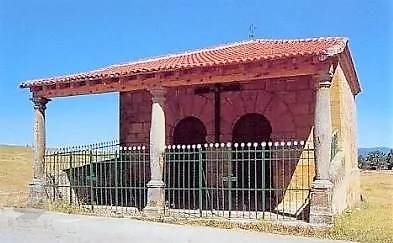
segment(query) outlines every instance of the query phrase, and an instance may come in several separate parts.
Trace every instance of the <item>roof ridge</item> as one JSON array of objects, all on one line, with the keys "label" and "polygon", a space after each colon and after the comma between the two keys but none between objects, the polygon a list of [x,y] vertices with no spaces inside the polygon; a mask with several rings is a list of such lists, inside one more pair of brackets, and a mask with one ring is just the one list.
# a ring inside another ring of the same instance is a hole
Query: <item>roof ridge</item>
[{"label": "roof ridge", "polygon": [[301,38],[297,38],[293,39],[289,38],[275,39],[254,39],[256,40],[266,42],[304,42],[315,41],[319,41],[338,40],[342,40],[347,41],[348,39],[347,37],[339,36],[325,36],[323,37],[319,37]]},{"label": "roof ridge", "polygon": [[[318,37],[310,38],[288,39],[254,39],[244,40],[233,42],[219,44],[209,47],[199,48],[183,51],[179,51],[175,53],[168,54],[156,56],[155,57],[143,58],[136,60],[132,61],[128,61],[124,63],[115,64],[108,66],[102,69],[114,67],[119,67],[126,66],[132,64],[137,64],[154,61],[158,61],[162,59],[181,56],[198,53],[222,49],[235,46],[251,43],[272,42],[272,43],[287,42],[293,42],[316,41],[320,41],[335,40],[342,39],[345,41],[346,37],[340,37]],[[97,69],[93,72],[98,71]]]}]

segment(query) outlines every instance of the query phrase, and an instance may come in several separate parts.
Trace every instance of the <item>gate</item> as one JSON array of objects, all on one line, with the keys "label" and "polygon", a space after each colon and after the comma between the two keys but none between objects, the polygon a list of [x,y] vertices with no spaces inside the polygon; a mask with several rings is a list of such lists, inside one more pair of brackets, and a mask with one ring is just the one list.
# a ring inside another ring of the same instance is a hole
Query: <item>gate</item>
[{"label": "gate", "polygon": [[305,218],[308,214],[307,210],[309,189],[314,176],[314,152],[311,145],[303,143],[289,142],[287,143],[258,143],[186,145],[168,146],[165,155],[164,180],[166,184],[166,213],[171,215],[178,214],[185,216],[207,217],[248,218],[258,219],[263,218],[291,219],[298,218]]}]

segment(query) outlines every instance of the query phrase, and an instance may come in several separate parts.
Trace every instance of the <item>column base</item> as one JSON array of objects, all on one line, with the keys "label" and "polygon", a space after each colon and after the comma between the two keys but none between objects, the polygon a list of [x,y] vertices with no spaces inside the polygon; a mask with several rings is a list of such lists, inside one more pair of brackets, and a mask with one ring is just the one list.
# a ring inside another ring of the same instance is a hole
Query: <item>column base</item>
[{"label": "column base", "polygon": [[164,213],[165,205],[165,183],[161,180],[152,180],[147,183],[148,191],[147,200],[147,204],[143,210],[144,213],[149,214],[157,215],[161,215]]},{"label": "column base", "polygon": [[311,184],[310,205],[310,209],[309,222],[312,224],[326,224],[328,225],[333,223],[332,200],[332,192],[333,184],[328,180],[316,180]]},{"label": "column base", "polygon": [[31,183],[29,183],[28,188],[29,193],[28,198],[27,206],[31,208],[44,208],[44,203],[46,198],[45,185],[45,184],[44,180],[38,179],[33,179]]}]

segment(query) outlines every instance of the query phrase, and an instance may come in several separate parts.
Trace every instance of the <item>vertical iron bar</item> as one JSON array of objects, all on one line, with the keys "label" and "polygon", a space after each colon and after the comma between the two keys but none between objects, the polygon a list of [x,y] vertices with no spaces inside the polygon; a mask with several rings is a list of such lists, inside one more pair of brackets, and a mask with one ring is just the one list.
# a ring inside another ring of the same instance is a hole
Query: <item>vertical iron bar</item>
[{"label": "vertical iron bar", "polygon": [[199,147],[198,152],[198,188],[198,200],[200,216],[202,217],[203,209],[203,197],[202,192],[203,194],[203,187],[202,189],[203,184],[202,175],[203,172],[202,157],[201,149]]},{"label": "vertical iron bar", "polygon": [[[255,145],[253,150],[254,154],[254,159],[253,157],[254,163],[254,207],[256,220],[258,217],[257,218],[258,209],[258,205],[257,200],[258,194],[258,185],[257,168],[257,151],[256,153],[257,148]],[[251,148],[252,144],[250,147]]]},{"label": "vertical iron bar", "polygon": [[221,164],[221,184],[221,204],[222,214],[224,217],[225,209],[225,184],[223,180],[225,175],[226,175],[225,171],[224,162],[223,150],[218,147],[220,145],[216,146],[217,156],[218,154],[218,160],[219,164]]},{"label": "vertical iron bar", "polygon": [[236,211],[239,211],[239,179],[238,162],[238,156],[237,145],[232,145],[234,146],[235,156],[234,163],[235,161],[235,174],[236,178],[235,183],[235,207]]},{"label": "vertical iron bar", "polygon": [[185,152],[181,147],[180,152],[182,160],[182,189],[181,187],[182,195],[182,202],[183,212],[187,210],[183,210],[186,208],[186,200],[185,202],[186,197],[185,192],[186,192],[185,187],[186,189],[186,167]]},{"label": "vertical iron bar", "polygon": [[171,162],[172,153],[171,146],[169,146],[167,151],[166,158],[165,166],[166,166],[165,174],[167,175],[166,185],[167,189],[168,211],[170,214],[170,210],[172,202],[173,198],[172,200],[171,188],[173,183],[173,179],[171,175],[172,173]]},{"label": "vertical iron bar", "polygon": [[93,186],[93,170],[92,153],[90,149],[89,151],[89,160],[90,176],[90,191],[91,205],[91,209],[94,210],[94,203]]},{"label": "vertical iron bar", "polygon": [[69,196],[70,202],[71,204],[73,200],[72,195],[72,185],[74,182],[74,174],[72,162],[73,155],[72,157],[72,152],[70,152],[69,158],[70,168],[70,172],[71,182],[69,188],[69,193],[70,191]]},{"label": "vertical iron bar", "polygon": [[214,155],[214,159],[216,164],[216,186],[215,190],[216,198],[216,208],[218,211],[218,215],[219,213],[219,208],[220,210],[219,201],[220,201],[219,196],[219,190],[220,184],[219,179],[220,175],[221,177],[219,167],[219,162],[217,152],[218,151],[214,150],[214,144],[211,144],[211,151]]},{"label": "vertical iron bar", "polygon": [[245,205],[245,200],[246,195],[245,192],[246,188],[245,181],[245,165],[246,167],[245,160],[245,156],[244,145],[243,147],[241,146],[239,152],[241,156],[240,157],[241,169],[242,167],[241,171],[242,173],[241,180],[242,202],[242,211],[243,219],[245,216],[245,210],[246,212]]},{"label": "vertical iron bar", "polygon": [[228,145],[226,148],[224,146],[225,151],[228,156],[228,173],[229,177],[228,192],[228,202],[229,218],[231,218],[232,214],[232,190],[233,176],[232,159],[232,154]]},{"label": "vertical iron bar", "polygon": [[178,202],[176,206],[177,207],[180,209],[181,209],[181,192],[179,189],[180,186],[181,188],[181,162],[180,164],[181,159],[179,151],[179,148],[177,147],[175,160],[174,161],[175,164],[174,164],[177,169],[177,172],[176,177],[177,183],[175,187],[175,189],[177,196],[177,200]]},{"label": "vertical iron bar", "polygon": [[114,168],[115,176],[114,181],[115,179],[115,204],[116,210],[119,205],[118,200],[119,195],[118,194],[118,163],[117,150],[115,150],[114,157],[115,155],[114,161],[115,159],[114,163],[115,162]]},{"label": "vertical iron bar", "polygon": [[[262,204],[262,218],[265,219],[265,206],[266,186],[265,179],[266,181],[266,173],[265,168],[266,164],[265,157],[265,145],[264,147],[262,143],[262,159],[261,163],[262,169]],[[269,173],[269,178],[271,178],[271,176]]]},{"label": "vertical iron bar", "polygon": [[251,156],[250,147],[249,147],[246,145],[248,148],[246,149],[247,153],[247,159],[248,181],[247,189],[248,203],[248,216],[250,219],[251,205],[251,177],[250,179],[251,173]]},{"label": "vertical iron bar", "polygon": [[191,169],[191,156],[190,151],[187,146],[185,149],[186,153],[186,158],[185,162],[187,166],[187,172],[188,176],[187,181],[187,186],[186,193],[187,201],[188,213],[190,213],[191,207],[191,189],[192,191],[191,182],[191,176],[192,178]]},{"label": "vertical iron bar", "polygon": [[[59,172],[57,172],[56,169],[56,164],[59,163],[59,160],[57,152],[56,152],[52,154],[53,156],[53,158],[51,160],[53,159],[53,177],[51,183],[52,183],[53,191],[53,199],[51,200],[56,200],[56,186],[55,188],[57,181],[58,183],[58,178],[57,178],[59,173],[60,173],[60,169],[59,168]],[[64,191],[59,186],[57,190],[59,190]],[[59,164],[57,167],[60,168],[60,166]]]}]

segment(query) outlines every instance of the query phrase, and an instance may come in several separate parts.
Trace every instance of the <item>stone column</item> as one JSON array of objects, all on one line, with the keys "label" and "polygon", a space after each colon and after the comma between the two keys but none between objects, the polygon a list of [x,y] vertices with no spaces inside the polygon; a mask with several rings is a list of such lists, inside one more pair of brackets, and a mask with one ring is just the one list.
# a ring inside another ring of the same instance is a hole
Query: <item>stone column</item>
[{"label": "stone column", "polygon": [[330,90],[332,75],[327,74],[318,76],[317,82],[316,101],[314,117],[314,137],[315,155],[316,177],[311,186],[310,203],[310,223],[319,224],[332,224],[332,184],[329,179],[329,170],[331,159],[331,146],[332,132],[331,113]]},{"label": "stone column", "polygon": [[34,141],[33,148],[33,179],[29,186],[29,201],[28,203],[30,207],[43,207],[43,203],[45,198],[45,187],[44,164],[44,160],[46,145],[45,122],[45,113],[46,105],[49,99],[33,95],[32,99],[34,110],[34,124],[33,137]]},{"label": "stone column", "polygon": [[165,203],[165,196],[164,192],[165,188],[165,185],[162,178],[163,173],[163,169],[165,145],[165,117],[164,108],[165,96],[166,90],[162,87],[157,87],[150,90],[150,92],[152,95],[152,110],[150,134],[150,160],[151,180],[147,183],[148,191],[147,200],[147,204],[143,211],[150,213],[162,213],[164,209]]}]

